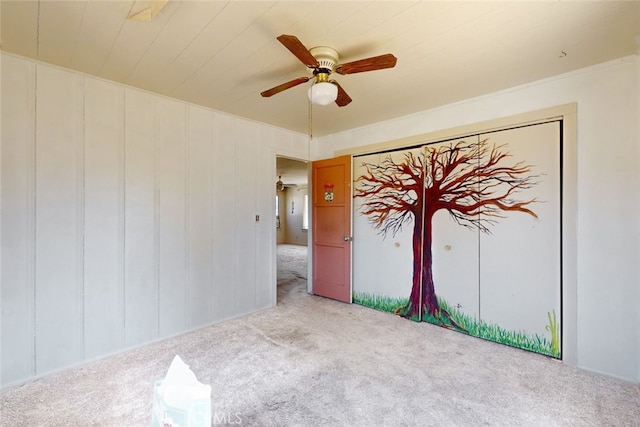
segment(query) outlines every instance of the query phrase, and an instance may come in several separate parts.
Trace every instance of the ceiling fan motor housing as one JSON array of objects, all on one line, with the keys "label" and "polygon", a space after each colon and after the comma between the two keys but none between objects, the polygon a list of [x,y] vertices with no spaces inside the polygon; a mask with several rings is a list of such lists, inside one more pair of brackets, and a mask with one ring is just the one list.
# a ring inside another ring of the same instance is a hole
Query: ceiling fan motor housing
[{"label": "ceiling fan motor housing", "polygon": [[319,62],[318,71],[321,72],[327,70],[329,74],[335,72],[339,59],[337,51],[329,47],[323,46],[320,46],[309,49],[309,51],[312,55]]}]

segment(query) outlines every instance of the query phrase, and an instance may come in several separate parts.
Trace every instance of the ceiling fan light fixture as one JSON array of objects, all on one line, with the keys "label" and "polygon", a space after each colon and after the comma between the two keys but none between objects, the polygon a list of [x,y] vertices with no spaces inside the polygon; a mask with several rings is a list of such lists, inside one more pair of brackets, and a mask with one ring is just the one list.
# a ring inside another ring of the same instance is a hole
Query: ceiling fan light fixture
[{"label": "ceiling fan light fixture", "polygon": [[283,191],[285,187],[283,181],[281,180],[281,176],[279,176],[279,178],[277,182],[276,183],[276,190],[280,192],[281,191]]},{"label": "ceiling fan light fixture", "polygon": [[282,34],[276,38],[287,49],[301,62],[309,69],[313,69],[313,77],[300,77],[262,92],[261,97],[269,97],[304,83],[315,78],[315,83],[308,89],[308,97],[311,104],[326,105],[335,102],[338,107],[343,107],[351,103],[352,99],[337,81],[329,80],[329,76],[334,72],[342,75],[359,73],[383,69],[392,68],[396,65],[397,58],[391,53],[349,62],[338,65],[339,61],[339,55],[335,49],[325,46],[319,46],[309,49],[294,35]]},{"label": "ceiling fan light fixture", "polygon": [[336,101],[338,93],[338,89],[336,85],[327,81],[319,82],[314,84],[309,88],[308,95],[309,99],[312,104],[319,105],[328,105]]}]

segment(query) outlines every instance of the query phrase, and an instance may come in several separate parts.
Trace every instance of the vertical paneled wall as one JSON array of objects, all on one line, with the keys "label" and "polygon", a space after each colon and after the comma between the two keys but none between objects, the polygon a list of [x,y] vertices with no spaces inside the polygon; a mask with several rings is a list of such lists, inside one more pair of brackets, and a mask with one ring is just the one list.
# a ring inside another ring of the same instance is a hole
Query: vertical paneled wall
[{"label": "vertical paneled wall", "polygon": [[1,360],[0,383],[2,387],[131,347],[275,305],[275,235],[272,196],[276,150],[305,139],[291,133],[46,65],[6,55],[2,65],[2,217]]},{"label": "vertical paneled wall", "polygon": [[32,376],[35,371],[34,329],[35,315],[35,197],[35,64],[7,57],[2,59],[2,212],[1,216],[2,236],[1,309],[0,360],[2,364],[2,382]]},{"label": "vertical paneled wall", "polygon": [[83,79],[79,76],[48,67],[36,67],[35,176],[35,323],[36,371],[49,371],[58,366],[70,364],[83,358],[83,265],[84,194],[82,190],[84,174],[83,115]]},{"label": "vertical paneled wall", "polygon": [[124,93],[121,87],[92,80],[86,80],[84,102],[84,257],[84,335],[85,357],[90,358],[116,350],[123,345],[124,285],[124,118]]},{"label": "vertical paneled wall", "polygon": [[[245,268],[256,264],[256,250],[255,246],[257,221],[255,216],[256,214],[255,197],[235,197],[236,227],[243,227],[242,232],[237,234],[235,253],[235,262],[230,265],[235,265],[237,273],[236,300],[236,310],[241,313],[248,313],[255,308],[256,293],[255,287],[251,284],[255,281],[255,268]],[[258,160],[255,155],[244,155],[251,152],[254,145],[258,138],[257,127],[254,123],[237,129],[235,165],[235,173],[224,181],[228,182],[231,177],[235,182],[236,194],[242,194],[254,186],[255,175],[250,172],[255,170]]]},{"label": "vertical paneled wall", "polygon": [[235,239],[236,231],[236,210],[235,195],[238,188],[235,178],[236,138],[229,140],[227,135],[236,135],[236,121],[229,117],[221,116],[216,118],[213,142],[213,168],[216,172],[213,182],[213,239],[217,244],[213,244],[213,282],[220,284],[213,289],[213,309],[214,317],[218,320],[232,317],[236,311],[236,288],[237,278],[234,271],[237,243]]},{"label": "vertical paneled wall", "polygon": [[185,330],[187,325],[186,291],[187,287],[186,250],[186,209],[188,205],[186,195],[186,109],[185,104],[165,99],[156,99],[156,126],[155,131],[156,151],[156,169],[155,174],[156,196],[158,279],[158,323],[160,336],[170,336]]},{"label": "vertical paneled wall", "polygon": [[155,98],[148,94],[128,90],[125,94],[125,158],[124,162],[125,176],[125,207],[124,211],[125,223],[124,243],[125,285],[124,296],[125,306],[123,323],[126,347],[137,343],[151,340],[158,336],[158,323],[157,246],[158,242],[157,221],[155,123]]},{"label": "vertical paneled wall", "polygon": [[[255,224],[257,231],[255,235],[256,267],[255,272],[257,282],[261,282],[265,277],[276,277],[276,262],[264,262],[265,258],[270,259],[269,254],[273,253],[271,260],[275,260],[276,237],[274,204],[275,188],[274,180],[276,168],[276,152],[272,147],[276,144],[282,144],[292,140],[295,144],[294,154],[296,150],[302,158],[307,154],[302,153],[307,147],[306,135],[301,137],[304,139],[292,139],[290,133],[286,138],[284,134],[275,128],[262,126],[258,128],[257,140],[262,142],[254,147],[255,155],[258,160],[255,164],[255,169],[252,174],[257,190],[255,199],[256,207],[260,207],[260,224]],[[275,288],[256,286],[255,301],[255,309],[263,309],[274,305],[276,296]]]},{"label": "vertical paneled wall", "polygon": [[213,207],[215,202],[213,198],[213,134],[214,122],[211,111],[191,106],[189,110],[188,130],[187,173],[187,195],[188,199],[187,210],[187,276],[189,285],[186,291],[186,304],[189,308],[187,315],[188,328],[192,328],[208,324],[213,321],[213,287],[211,286],[213,278]]}]

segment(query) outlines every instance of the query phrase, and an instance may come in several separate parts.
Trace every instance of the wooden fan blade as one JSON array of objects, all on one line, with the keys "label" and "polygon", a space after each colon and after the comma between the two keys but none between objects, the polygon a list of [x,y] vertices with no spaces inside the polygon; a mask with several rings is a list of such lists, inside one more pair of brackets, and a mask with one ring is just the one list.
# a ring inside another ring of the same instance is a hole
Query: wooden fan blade
[{"label": "wooden fan blade", "polygon": [[339,65],[336,70],[337,73],[344,75],[389,68],[392,68],[396,65],[397,59],[393,54],[386,54],[378,56],[355,61]]},{"label": "wooden fan blade", "polygon": [[311,79],[308,77],[301,77],[288,82],[287,82],[265,91],[261,92],[261,96],[265,97],[269,97],[285,90],[306,82]]},{"label": "wooden fan blade", "polygon": [[313,57],[309,51],[296,36],[283,34],[276,38],[285,46],[285,47],[303,63],[310,68],[315,68],[319,66],[319,64],[315,57]]},{"label": "wooden fan blade", "polygon": [[338,89],[338,92],[337,97],[335,103],[340,107],[346,106],[347,105],[353,101],[350,97],[338,83],[334,81],[331,82],[336,85]]}]

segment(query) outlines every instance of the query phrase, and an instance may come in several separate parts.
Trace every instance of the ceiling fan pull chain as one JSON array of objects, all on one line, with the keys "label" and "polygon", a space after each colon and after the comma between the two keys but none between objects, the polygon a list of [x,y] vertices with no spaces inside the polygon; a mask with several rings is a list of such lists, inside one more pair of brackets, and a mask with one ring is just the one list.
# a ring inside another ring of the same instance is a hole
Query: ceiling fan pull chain
[{"label": "ceiling fan pull chain", "polygon": [[308,137],[309,135],[308,142],[308,150],[307,157],[308,161],[311,161],[311,151],[312,133],[313,117],[312,110],[313,106],[311,99],[308,99]]}]

